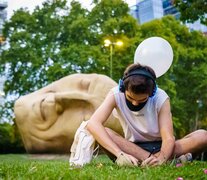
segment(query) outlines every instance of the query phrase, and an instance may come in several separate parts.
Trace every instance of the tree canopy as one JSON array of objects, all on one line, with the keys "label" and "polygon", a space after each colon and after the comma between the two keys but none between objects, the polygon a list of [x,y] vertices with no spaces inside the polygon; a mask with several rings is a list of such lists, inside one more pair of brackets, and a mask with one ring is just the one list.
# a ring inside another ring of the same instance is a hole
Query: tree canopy
[{"label": "tree canopy", "polygon": [[201,23],[207,25],[207,1],[205,0],[175,0],[175,4],[178,8],[181,15],[180,19],[185,22],[185,21],[190,22],[194,22],[198,20],[200,20]]},{"label": "tree canopy", "polygon": [[0,58],[0,75],[6,75],[6,81],[4,87],[7,99],[5,103],[0,110],[0,119],[5,118],[13,120],[12,114],[13,104],[16,98],[25,94],[30,93],[64,76],[75,73],[97,73],[109,75],[109,48],[104,47],[104,39],[109,38],[112,42],[121,39],[124,43],[122,49],[114,46],[113,57],[113,79],[118,82],[122,75],[127,65],[133,63],[134,52],[141,41],[149,37],[156,36],[162,37],[169,41],[172,46],[174,54],[174,59],[173,64],[168,72],[157,80],[159,87],[163,88],[169,94],[171,101],[174,123],[177,135],[180,136],[195,128],[207,126],[206,112],[205,109],[207,101],[207,79],[205,78],[207,74],[207,61],[206,57],[207,49],[207,38],[199,32],[191,32],[183,25],[171,16],[167,16],[141,25],[132,17],[128,13],[129,9],[127,4],[121,0],[108,0],[94,1],[94,6],[90,11],[81,7],[79,2],[74,1],[68,6],[65,0],[53,1],[44,1],[42,8],[38,7],[31,13],[25,9],[19,9],[5,25],[3,30],[4,36],[8,42],[9,46],[2,50]]}]

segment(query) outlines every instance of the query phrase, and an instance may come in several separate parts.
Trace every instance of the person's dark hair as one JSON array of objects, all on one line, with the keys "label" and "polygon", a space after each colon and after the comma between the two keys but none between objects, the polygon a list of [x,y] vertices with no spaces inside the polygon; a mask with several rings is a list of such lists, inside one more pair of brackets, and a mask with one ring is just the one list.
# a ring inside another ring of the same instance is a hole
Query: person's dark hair
[{"label": "person's dark hair", "polygon": [[[156,85],[155,82],[156,76],[154,70],[148,66],[143,66],[139,64],[132,64],[128,66],[125,71],[124,74],[123,81],[124,79],[124,86],[126,90],[129,90],[136,94],[146,93],[150,95],[152,94],[154,89]],[[128,75],[137,70],[143,70],[149,72],[152,77],[152,78],[146,77],[148,76],[140,75],[134,75],[127,77]],[[154,81],[152,80],[153,77]]]}]

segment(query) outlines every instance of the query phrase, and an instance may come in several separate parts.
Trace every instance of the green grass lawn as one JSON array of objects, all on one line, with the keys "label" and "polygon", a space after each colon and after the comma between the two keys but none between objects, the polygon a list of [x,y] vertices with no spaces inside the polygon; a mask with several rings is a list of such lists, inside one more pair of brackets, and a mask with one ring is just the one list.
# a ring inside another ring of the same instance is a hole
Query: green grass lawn
[{"label": "green grass lawn", "polygon": [[207,179],[207,174],[204,173],[204,170],[207,169],[207,162],[195,161],[191,163],[187,163],[182,166],[177,167],[173,164],[168,164],[157,167],[149,167],[145,168],[137,167],[119,167],[115,164],[110,161],[106,156],[102,155],[99,156],[90,163],[79,169],[73,169],[69,167],[68,159],[65,155],[62,159],[61,156],[57,156],[57,158],[49,159],[51,158],[40,158],[35,156],[29,155],[15,155],[12,154],[8,155],[0,155],[0,179],[26,179],[43,180],[73,179],[71,180],[82,179],[80,180],[88,179],[93,180],[91,179],[103,180],[101,179],[113,180],[111,179],[118,180],[126,179],[129,180],[155,180],[166,179],[175,180],[179,177],[181,177],[185,180],[189,179],[196,180]]}]

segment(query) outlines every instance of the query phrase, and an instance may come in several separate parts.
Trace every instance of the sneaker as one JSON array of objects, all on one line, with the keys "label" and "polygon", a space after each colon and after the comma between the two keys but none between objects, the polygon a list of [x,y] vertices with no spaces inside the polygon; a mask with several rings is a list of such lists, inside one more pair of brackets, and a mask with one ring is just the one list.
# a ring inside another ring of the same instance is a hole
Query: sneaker
[{"label": "sneaker", "polygon": [[194,161],[193,160],[192,155],[191,153],[187,153],[187,154],[182,155],[176,159],[176,164],[182,163],[181,164],[183,163],[190,162]]},{"label": "sneaker", "polygon": [[118,166],[134,166],[134,165],[130,159],[123,153],[121,152],[117,158],[118,159],[114,162],[116,162]]}]

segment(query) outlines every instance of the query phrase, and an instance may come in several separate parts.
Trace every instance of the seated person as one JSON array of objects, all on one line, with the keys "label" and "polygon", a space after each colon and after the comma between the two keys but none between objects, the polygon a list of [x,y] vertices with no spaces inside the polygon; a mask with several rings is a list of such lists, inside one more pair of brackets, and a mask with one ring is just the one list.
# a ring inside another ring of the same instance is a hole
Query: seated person
[{"label": "seated person", "polygon": [[[127,164],[137,165],[139,164],[153,166],[163,164],[168,160],[188,153],[196,153],[205,150],[207,147],[207,130],[198,130],[193,132],[181,139],[175,141],[173,130],[173,125],[170,104],[170,99],[165,91],[157,87],[155,80],[156,80],[156,76],[153,70],[147,66],[142,66],[139,64],[132,64],[125,70],[123,78],[120,82],[119,86],[114,87],[108,94],[103,102],[91,117],[87,125],[87,129],[99,143],[101,145],[118,160],[120,157],[124,157]],[[117,116],[122,126],[124,133],[124,137],[115,132],[111,129],[104,126],[104,124],[115,108],[117,111]]]}]

